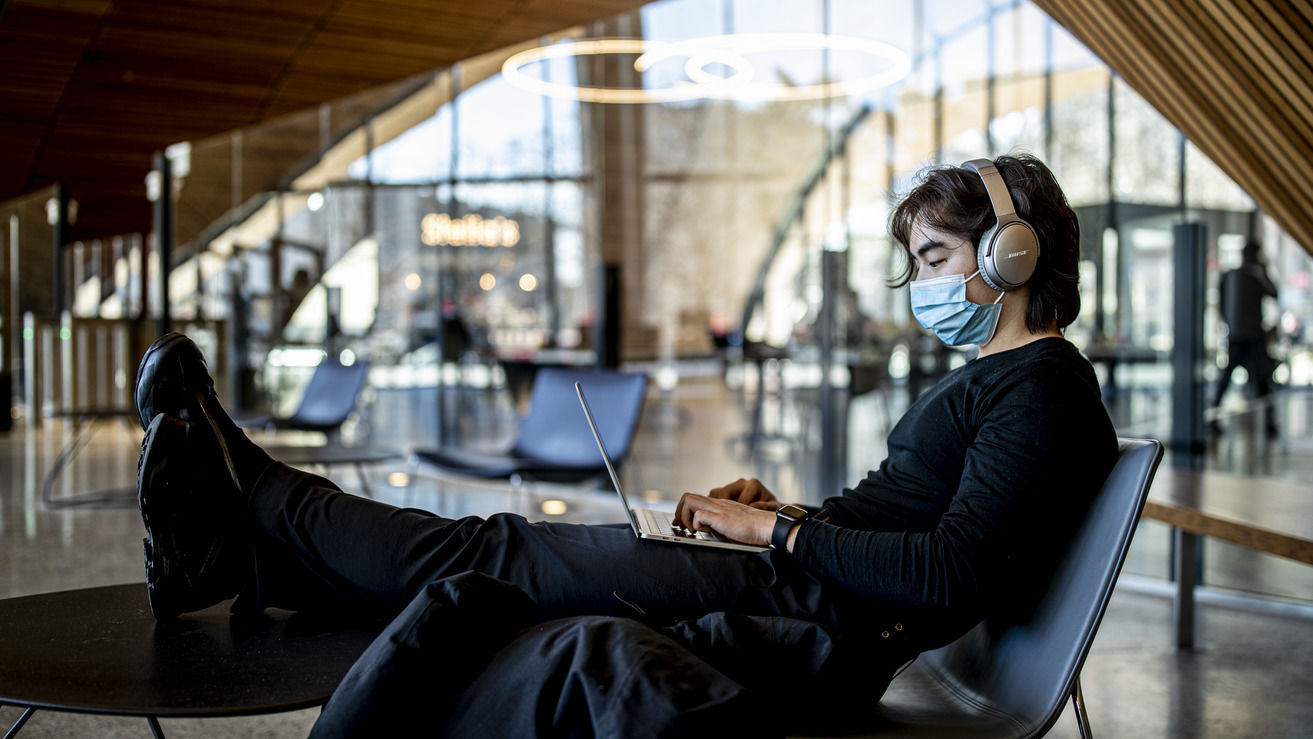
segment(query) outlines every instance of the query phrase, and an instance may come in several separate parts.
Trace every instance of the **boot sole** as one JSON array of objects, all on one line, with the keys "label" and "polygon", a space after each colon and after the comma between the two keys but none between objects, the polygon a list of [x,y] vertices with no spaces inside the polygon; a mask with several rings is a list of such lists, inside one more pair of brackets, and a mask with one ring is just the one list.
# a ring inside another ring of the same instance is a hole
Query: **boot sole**
[{"label": "boot sole", "polygon": [[152,613],[157,620],[172,619],[183,611],[165,595],[169,586],[162,584],[170,578],[171,562],[176,562],[178,555],[165,545],[163,537],[157,537],[155,531],[167,521],[171,503],[188,492],[170,490],[170,479],[162,474],[170,450],[184,449],[188,425],[184,422],[161,413],[156,415],[148,427],[138,460],[138,505],[147,534],[143,540],[148,598]]}]

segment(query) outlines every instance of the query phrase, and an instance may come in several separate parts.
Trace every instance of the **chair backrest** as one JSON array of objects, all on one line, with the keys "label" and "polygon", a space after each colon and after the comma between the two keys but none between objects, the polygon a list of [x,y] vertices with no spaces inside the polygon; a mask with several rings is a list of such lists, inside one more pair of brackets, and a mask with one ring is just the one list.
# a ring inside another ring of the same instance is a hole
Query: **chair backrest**
[{"label": "chair backrest", "polygon": [[598,426],[599,433],[614,463],[619,466],[627,455],[639,423],[647,381],[646,375],[598,368],[541,367],[535,378],[528,411],[512,449],[514,455],[559,467],[574,468],[602,468],[602,460],[574,390],[574,382],[580,382]]},{"label": "chair backrest", "polygon": [[368,371],[368,361],[358,361],[350,365],[344,365],[331,358],[327,358],[316,367],[296,411],[277,425],[284,427],[325,431],[336,429],[345,421],[356,405],[357,398],[365,382]]},{"label": "chair backrest", "polygon": [[1159,441],[1121,439],[1118,459],[1054,574],[1049,591],[1021,623],[993,623],[988,619],[954,642],[917,658],[945,685],[985,712],[1009,719],[1017,728],[1017,736],[1039,736],[1053,726],[1072,692],[1116,582],[1164,448]]}]

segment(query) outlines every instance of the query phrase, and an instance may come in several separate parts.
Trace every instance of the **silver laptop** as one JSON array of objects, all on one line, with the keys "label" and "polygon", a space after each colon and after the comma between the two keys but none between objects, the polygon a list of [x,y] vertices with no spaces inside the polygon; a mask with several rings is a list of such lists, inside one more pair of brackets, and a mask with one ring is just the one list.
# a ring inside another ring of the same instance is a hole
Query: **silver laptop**
[{"label": "silver laptop", "polygon": [[627,514],[637,538],[672,542],[682,544],[756,552],[768,550],[767,546],[750,545],[731,541],[714,532],[689,532],[675,529],[672,524],[672,513],[654,510],[633,508],[628,501],[615,467],[604,445],[580,383],[576,381],[575,388],[585,415],[614,487]]}]

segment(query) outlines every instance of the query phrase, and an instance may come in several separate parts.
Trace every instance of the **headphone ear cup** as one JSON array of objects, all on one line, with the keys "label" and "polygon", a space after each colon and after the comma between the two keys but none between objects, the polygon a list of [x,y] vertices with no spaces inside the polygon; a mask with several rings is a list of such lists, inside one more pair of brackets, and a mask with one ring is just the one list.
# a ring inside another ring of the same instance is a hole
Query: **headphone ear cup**
[{"label": "headphone ear cup", "polygon": [[1033,277],[1039,254],[1039,242],[1033,229],[1025,220],[1016,219],[995,230],[989,264],[992,282],[1003,287],[997,289],[1012,290],[1023,286]]},{"label": "headphone ear cup", "polygon": [[997,223],[982,234],[976,251],[978,268],[983,280],[991,289],[1001,292],[1006,290],[1000,284],[996,262],[996,246],[994,242],[998,227]]}]

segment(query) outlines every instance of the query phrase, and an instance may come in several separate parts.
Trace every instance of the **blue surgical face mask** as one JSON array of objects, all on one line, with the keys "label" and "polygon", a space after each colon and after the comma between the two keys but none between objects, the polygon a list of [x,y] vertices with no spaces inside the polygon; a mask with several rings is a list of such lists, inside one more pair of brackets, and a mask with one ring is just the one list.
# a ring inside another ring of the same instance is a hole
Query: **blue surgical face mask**
[{"label": "blue surgical face mask", "polygon": [[913,314],[924,327],[934,332],[939,339],[949,346],[960,346],[969,344],[984,345],[991,340],[995,332],[1001,312],[1001,303],[1004,293],[1000,293],[993,303],[981,305],[972,302],[966,298],[966,283],[978,275],[978,271],[969,277],[959,274],[910,283],[910,298]]}]

